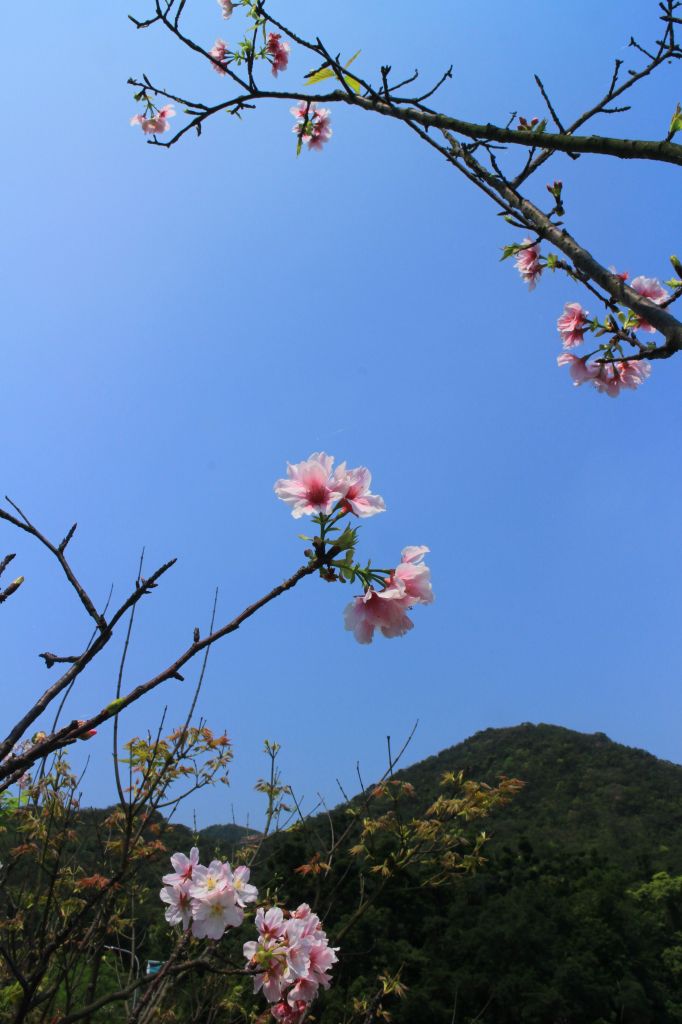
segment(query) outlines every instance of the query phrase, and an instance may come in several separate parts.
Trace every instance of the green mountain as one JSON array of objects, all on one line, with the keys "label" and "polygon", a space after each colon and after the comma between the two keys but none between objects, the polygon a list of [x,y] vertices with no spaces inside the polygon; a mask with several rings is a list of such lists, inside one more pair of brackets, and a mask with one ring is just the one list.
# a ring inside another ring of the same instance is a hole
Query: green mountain
[{"label": "green mountain", "polygon": [[[395,774],[403,789],[398,814],[405,821],[421,817],[440,794],[444,772],[496,785],[501,775],[522,779],[525,785],[507,804],[464,826],[469,837],[482,828],[492,837],[484,848],[486,861],[475,874],[454,874],[435,888],[433,873],[423,863],[398,866],[387,878],[374,871],[391,843],[379,830],[375,858],[349,852],[362,838],[362,818],[379,823],[387,805],[377,798],[365,812],[366,794],[259,844],[252,831],[235,825],[214,825],[200,833],[198,843],[204,864],[216,854],[238,861],[246,843],[259,846],[251,877],[266,899],[276,898],[291,908],[307,901],[320,914],[333,944],[341,946],[331,989],[318,1000],[306,1020],[313,1024],[495,1024],[682,1024],[682,767],[615,743],[602,734],[586,735],[555,726],[524,724],[513,728],[489,729]],[[168,868],[168,852],[192,846],[192,830],[154,817],[148,825],[151,838],[160,837],[157,851],[141,864],[135,885],[136,950],[140,960],[166,960],[174,941],[159,900],[160,877]],[[231,1011],[222,976],[206,974],[198,987],[191,977],[177,994],[178,1019],[230,1024],[248,1017]],[[84,810],[69,839],[85,872],[109,874],[110,855],[101,830],[106,811]],[[212,950],[227,965],[241,962],[242,929],[229,932]],[[378,979],[398,976],[406,991],[382,996]],[[235,1006],[253,1008],[250,981],[241,981]],[[0,861],[18,840],[10,831],[0,835]],[[347,841],[329,858],[326,843],[348,831]],[[108,1006],[92,1022],[123,1019]],[[207,1017],[195,1001],[200,997],[213,1008]],[[367,909],[357,918],[361,896],[370,898]],[[126,943],[127,925],[115,944]],[[12,878],[21,882],[22,868]]]},{"label": "green mountain", "polygon": [[[524,790],[482,824],[493,836],[486,849],[487,865],[473,877],[460,878],[436,889],[420,886],[418,878],[395,879],[345,939],[335,985],[328,994],[319,1018],[324,1024],[339,1024],[353,996],[376,987],[377,974],[400,972],[407,989],[405,997],[388,1003],[395,1024],[518,1024],[665,1024],[682,1020],[682,884],[673,880],[682,873],[682,767],[615,743],[602,734],[586,735],[555,726],[524,724],[514,728],[490,729],[398,773],[415,788],[412,811],[419,812],[436,797],[442,773],[464,769],[469,777],[494,783],[501,773],[524,780]],[[352,862],[336,864],[336,875],[343,879],[324,918],[331,932],[343,927],[357,899],[358,870]],[[284,835],[275,846],[284,889],[297,899],[303,885],[283,869],[308,858],[300,839]],[[343,827],[343,808],[332,815],[336,829]],[[310,881],[305,897],[322,895]]]}]

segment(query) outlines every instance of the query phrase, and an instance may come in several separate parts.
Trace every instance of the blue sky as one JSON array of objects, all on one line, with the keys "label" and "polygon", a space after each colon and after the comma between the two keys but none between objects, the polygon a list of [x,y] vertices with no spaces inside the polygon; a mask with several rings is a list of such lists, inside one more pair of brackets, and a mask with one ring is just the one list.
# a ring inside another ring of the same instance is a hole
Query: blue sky
[{"label": "blue sky", "polygon": [[[335,803],[337,776],[352,791],[358,759],[368,780],[382,772],[387,733],[398,743],[420,719],[408,760],[418,760],[487,727],[539,720],[592,731],[682,762],[680,674],[680,380],[682,360],[657,365],[647,385],[614,401],[571,385],[557,366],[556,318],[566,301],[585,298],[564,278],[547,276],[530,294],[499,250],[516,236],[481,197],[403,126],[355,111],[333,110],[333,138],[323,153],[296,157],[287,104],[268,103],[239,122],[224,117],[169,152],[150,147],[128,123],[135,109],[126,78],[145,72],[174,91],[217,99],[226,84],[157,31],[135,32],[121,6],[79,2],[42,11],[38,41],[33,16],[19,4],[5,11],[3,66],[16,98],[4,111],[6,156],[3,162],[5,325],[3,488],[55,540],[78,519],[71,560],[100,604],[131,586],[142,545],[149,568],[175,555],[179,563],[141,610],[126,681],[131,685],[159,671],[208,623],[214,587],[220,587],[218,621],[225,621],[295,569],[302,560],[299,526],[271,493],[286,464],[321,449],[370,469],[390,511],[363,525],[360,555],[391,565],[406,544],[429,544],[437,603],[414,612],[415,628],[408,638],[359,647],[341,625],[350,589],[309,580],[212,651],[199,711],[233,737],[236,754],[230,790],[200,794],[178,816],[201,822],[260,819],[253,783],[265,768],[260,751],[265,737],[281,742],[283,774],[309,807],[318,792]],[[505,123],[511,112],[543,115],[531,74],[540,73],[567,120],[605,90],[614,56],[631,63],[630,33],[648,41],[657,31],[655,1],[565,5],[434,2],[426,20],[414,4],[300,3],[290,20],[344,54],[363,48],[357,70],[370,78],[382,62],[407,75],[418,65],[428,80],[453,62],[454,78],[440,93],[440,106],[455,115]],[[634,274],[668,277],[667,256],[680,248],[679,187],[670,167],[557,156],[530,189],[542,199],[545,181],[562,177],[571,230],[596,256]],[[3,527],[2,551],[13,550],[27,584],[3,609],[3,722],[10,724],[50,679],[36,656],[45,649],[71,654],[88,639],[88,623],[45,552]],[[594,123],[604,133],[663,137],[678,95],[672,67],[639,88],[631,114]],[[180,721],[190,696],[191,674],[135,705],[122,723],[124,736],[153,729],[167,704],[169,725]],[[85,676],[68,709],[79,718],[110,700],[118,646]],[[106,728],[87,748],[86,803],[112,800],[110,736]],[[204,44],[237,35],[237,17],[225,24],[215,3],[193,0],[189,24]],[[297,87],[310,62],[294,53],[286,82]]]}]

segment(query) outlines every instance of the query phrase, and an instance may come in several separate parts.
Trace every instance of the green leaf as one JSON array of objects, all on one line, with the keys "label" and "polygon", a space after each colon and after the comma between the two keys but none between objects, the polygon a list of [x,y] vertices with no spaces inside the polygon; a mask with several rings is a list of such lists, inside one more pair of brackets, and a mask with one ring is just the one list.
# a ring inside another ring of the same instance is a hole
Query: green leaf
[{"label": "green leaf", "polygon": [[515,243],[503,246],[502,255],[499,260],[502,261],[518,253],[522,247],[519,243]]},{"label": "green leaf", "polygon": [[[313,85],[325,80],[336,77],[336,73],[333,69],[327,66],[322,67],[305,75],[306,85]],[[360,92],[360,83],[352,76],[344,75],[344,80],[353,91]],[[342,66],[345,71],[360,54],[362,50],[359,50]]]},{"label": "green leaf", "polygon": [[682,130],[682,108],[678,102],[674,113],[670,123],[669,132],[672,135],[681,130]]}]

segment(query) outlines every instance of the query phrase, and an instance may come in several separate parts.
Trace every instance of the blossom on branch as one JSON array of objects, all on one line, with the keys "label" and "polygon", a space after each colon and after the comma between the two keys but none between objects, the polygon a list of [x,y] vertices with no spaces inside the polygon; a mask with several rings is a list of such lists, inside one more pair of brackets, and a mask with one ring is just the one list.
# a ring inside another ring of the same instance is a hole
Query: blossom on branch
[{"label": "blossom on branch", "polygon": [[244,912],[236,903],[235,893],[232,887],[213,890],[205,895],[200,899],[192,899],[192,934],[197,938],[207,938],[218,940],[222,937],[227,928],[239,926],[243,922]]},{"label": "blossom on branch", "polygon": [[295,117],[297,122],[292,129],[299,139],[299,148],[304,142],[310,149],[321,150],[323,146],[332,136],[332,129],[330,123],[330,111],[325,108],[318,108],[316,104],[305,101],[301,101],[298,105],[290,108],[291,114]]},{"label": "blossom on branch", "polygon": [[168,905],[165,915],[166,920],[173,925],[181,924],[185,931],[191,928],[192,935],[197,938],[220,939],[228,927],[237,927],[243,922],[245,905],[258,899],[258,890],[248,883],[249,867],[242,866],[232,869],[229,862],[212,861],[207,868],[199,863],[199,851],[195,846],[188,857],[181,853],[174,853],[170,860],[175,872],[163,876],[164,887],[160,893],[161,900]]},{"label": "blossom on branch", "polygon": [[192,918],[192,900],[187,882],[180,882],[173,885],[164,886],[160,893],[161,900],[169,905],[165,913],[165,919],[172,925],[182,924],[184,932],[189,928]]},{"label": "blossom on branch", "polygon": [[515,266],[525,283],[527,283],[530,290],[534,289],[537,282],[542,273],[543,267],[540,262],[539,243],[532,243],[531,238],[524,238],[523,242],[524,247],[517,252],[515,258]]},{"label": "blossom on branch", "polygon": [[387,510],[382,496],[375,495],[370,492],[371,474],[367,468],[362,466],[347,471],[345,461],[334,471],[334,479],[339,490],[343,490],[343,505],[350,511],[361,518],[366,518]]},{"label": "blossom on branch", "polygon": [[363,466],[348,470],[344,461],[332,472],[334,457],[322,452],[310,454],[309,459],[299,463],[287,465],[288,478],[278,479],[274,486],[276,496],[292,507],[292,514],[295,518],[314,513],[329,515],[339,503],[341,508],[365,519],[385,510],[384,499],[370,492],[371,472]]},{"label": "blossom on branch", "polygon": [[188,882],[193,878],[193,871],[199,864],[199,851],[197,847],[193,847],[190,851],[189,857],[182,853],[176,853],[171,856],[171,864],[175,868],[175,872],[163,876],[162,880],[165,885],[173,885]]},{"label": "blossom on branch", "polygon": [[290,50],[289,44],[281,41],[281,34],[270,32],[267,37],[266,50],[268,55],[272,60],[272,75],[277,78],[278,72],[287,70]]},{"label": "blossom on branch", "polygon": [[623,388],[635,389],[650,376],[651,368],[648,362],[641,360],[621,360],[610,362],[587,361],[587,357],[579,358],[565,351],[557,359],[558,365],[568,365],[575,387],[589,381],[600,393],[616,398]]},{"label": "blossom on branch", "polygon": [[336,949],[332,948],[317,916],[311,912],[308,904],[303,904],[286,919],[280,908],[272,908],[265,914],[260,907],[256,916],[256,926],[259,932],[259,940],[246,942],[242,950],[250,968],[254,973],[254,992],[262,991],[271,1006],[272,1017],[287,1024],[297,1024],[310,1003],[316,996],[320,987],[328,988],[330,983],[329,973],[333,964],[337,962]]},{"label": "blossom on branch", "polygon": [[226,56],[228,52],[227,43],[220,38],[215,41],[213,48],[209,52],[209,56],[213,58],[213,68],[219,75],[226,75]]},{"label": "blossom on branch", "polygon": [[563,312],[557,320],[557,327],[560,334],[565,348],[571,348],[580,345],[584,339],[584,332],[588,322],[586,312],[578,302],[565,303]]},{"label": "blossom on branch", "polygon": [[169,118],[175,116],[176,112],[172,104],[165,104],[156,114],[149,117],[145,117],[140,114],[135,115],[130,121],[131,126],[139,124],[144,134],[161,134],[169,130],[170,126],[168,122]]},{"label": "blossom on branch", "polygon": [[372,642],[375,630],[379,630],[387,639],[405,635],[414,626],[407,614],[415,605],[433,603],[434,597],[430,580],[430,570],[423,563],[424,554],[430,550],[424,546],[403,548],[400,565],[390,574],[383,589],[377,590],[371,586],[366,589],[364,594],[355,598],[346,608],[344,614],[345,628],[353,633],[357,641],[364,644]]},{"label": "blossom on branch", "polygon": [[[665,300],[669,298],[669,293],[660,283],[657,279],[638,276],[631,283],[632,289],[657,305],[661,305]],[[654,334],[657,329],[637,315],[637,329],[641,329]]]},{"label": "blossom on branch", "polygon": [[230,0],[217,0],[218,4],[222,11],[222,15],[224,19],[228,19],[232,16],[234,8],[234,3]]},{"label": "blossom on branch", "polygon": [[310,455],[308,459],[297,464],[287,464],[288,478],[278,479],[274,486],[275,495],[292,507],[292,514],[294,518],[316,513],[329,514],[336,503],[344,497],[345,491],[336,479],[332,477],[333,456],[329,456],[322,452],[315,452]]}]

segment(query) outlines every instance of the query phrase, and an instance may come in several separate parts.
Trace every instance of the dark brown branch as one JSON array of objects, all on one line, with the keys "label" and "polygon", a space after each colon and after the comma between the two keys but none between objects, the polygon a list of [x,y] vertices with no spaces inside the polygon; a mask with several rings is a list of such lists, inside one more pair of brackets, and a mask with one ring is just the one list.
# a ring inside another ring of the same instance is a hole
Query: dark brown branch
[{"label": "dark brown branch", "polygon": [[[192,644],[169,666],[152,678],[140,684],[123,697],[115,700],[88,720],[75,720],[37,744],[24,754],[8,758],[0,764],[0,780],[27,768],[36,761],[65,745],[85,737],[88,732],[120,713],[123,709],[163,683],[178,676],[182,667],[199,653],[220,639],[235,631],[247,620],[268,603],[294,587],[304,578],[318,571],[325,563],[316,559],[299,569],[291,576],[244,610],[227,624]],[[94,644],[84,655],[78,665],[72,667],[46,694],[51,694],[48,700],[43,696],[31,710],[13,730],[0,748],[1,758],[24,733],[26,729],[38,716],[53,697],[71,681],[71,673],[75,673],[84,660],[90,661],[103,645],[99,636]],[[113,618],[110,627],[134,601],[132,595]],[[0,781],[0,791],[7,786]]]}]

